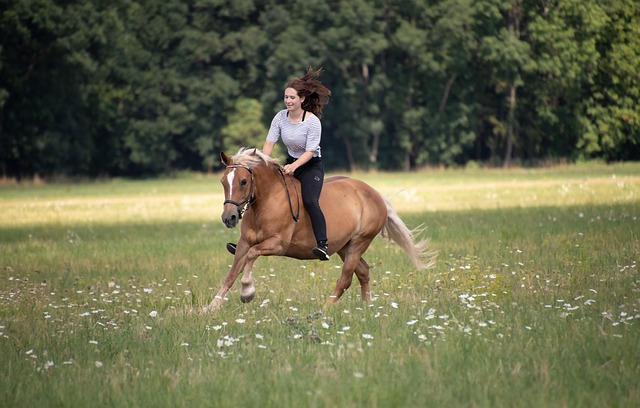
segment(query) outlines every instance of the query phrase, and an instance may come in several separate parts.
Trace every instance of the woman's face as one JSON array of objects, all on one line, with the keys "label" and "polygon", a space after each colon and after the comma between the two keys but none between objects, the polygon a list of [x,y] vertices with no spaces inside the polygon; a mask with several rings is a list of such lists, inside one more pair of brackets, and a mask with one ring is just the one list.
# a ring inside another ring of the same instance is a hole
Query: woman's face
[{"label": "woman's face", "polygon": [[293,111],[301,109],[301,105],[305,98],[299,98],[297,91],[293,88],[285,88],[284,97],[284,102],[288,111]]}]

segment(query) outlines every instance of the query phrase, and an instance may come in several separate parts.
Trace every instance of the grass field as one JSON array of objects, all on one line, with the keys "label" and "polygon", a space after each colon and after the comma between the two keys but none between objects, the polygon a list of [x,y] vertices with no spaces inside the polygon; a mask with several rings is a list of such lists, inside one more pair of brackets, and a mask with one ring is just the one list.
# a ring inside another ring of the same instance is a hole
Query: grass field
[{"label": "grass field", "polygon": [[357,281],[334,308],[320,312],[340,272],[338,256],[327,262],[260,258],[254,268],[257,292],[253,303],[241,304],[236,284],[222,310],[210,315],[196,312],[212,299],[232,260],[223,244],[237,239],[238,230],[226,230],[219,219],[223,197],[217,176],[184,175],[168,180],[131,181],[115,180],[92,183],[0,186],[0,406],[5,407],[137,407],[455,407],[636,407],[640,405],[640,219],[640,164],[590,164],[530,170],[435,170],[410,173],[356,174],[390,197],[408,226],[424,225],[439,256],[435,269],[417,272],[396,246],[377,238],[365,256],[372,268],[372,303],[361,303]]}]

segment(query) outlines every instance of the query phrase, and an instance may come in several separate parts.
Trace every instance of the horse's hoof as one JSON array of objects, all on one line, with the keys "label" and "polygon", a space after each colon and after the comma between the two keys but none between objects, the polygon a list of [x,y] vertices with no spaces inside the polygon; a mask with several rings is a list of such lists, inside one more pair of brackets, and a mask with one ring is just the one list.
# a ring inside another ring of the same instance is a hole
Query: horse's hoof
[{"label": "horse's hoof", "polygon": [[248,284],[244,285],[243,283],[243,286],[240,292],[242,302],[245,303],[251,302],[253,300],[256,290],[254,285],[252,284]]}]

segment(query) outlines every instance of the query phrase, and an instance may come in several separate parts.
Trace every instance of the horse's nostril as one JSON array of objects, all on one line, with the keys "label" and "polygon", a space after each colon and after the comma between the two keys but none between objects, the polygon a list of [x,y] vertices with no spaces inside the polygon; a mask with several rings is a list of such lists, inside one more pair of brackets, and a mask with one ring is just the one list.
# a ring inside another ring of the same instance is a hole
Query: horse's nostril
[{"label": "horse's nostril", "polygon": [[222,220],[224,224],[227,228],[233,228],[238,224],[239,220],[238,214],[223,214],[222,216]]}]

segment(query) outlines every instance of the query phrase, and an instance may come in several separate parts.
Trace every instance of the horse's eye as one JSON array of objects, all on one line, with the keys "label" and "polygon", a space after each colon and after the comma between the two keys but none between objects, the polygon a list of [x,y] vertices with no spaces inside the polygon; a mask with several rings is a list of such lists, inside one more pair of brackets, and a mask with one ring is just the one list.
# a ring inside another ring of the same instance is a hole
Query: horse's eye
[{"label": "horse's eye", "polygon": [[247,180],[246,179],[242,179],[240,182],[241,187],[242,186],[245,186],[247,184]]}]

